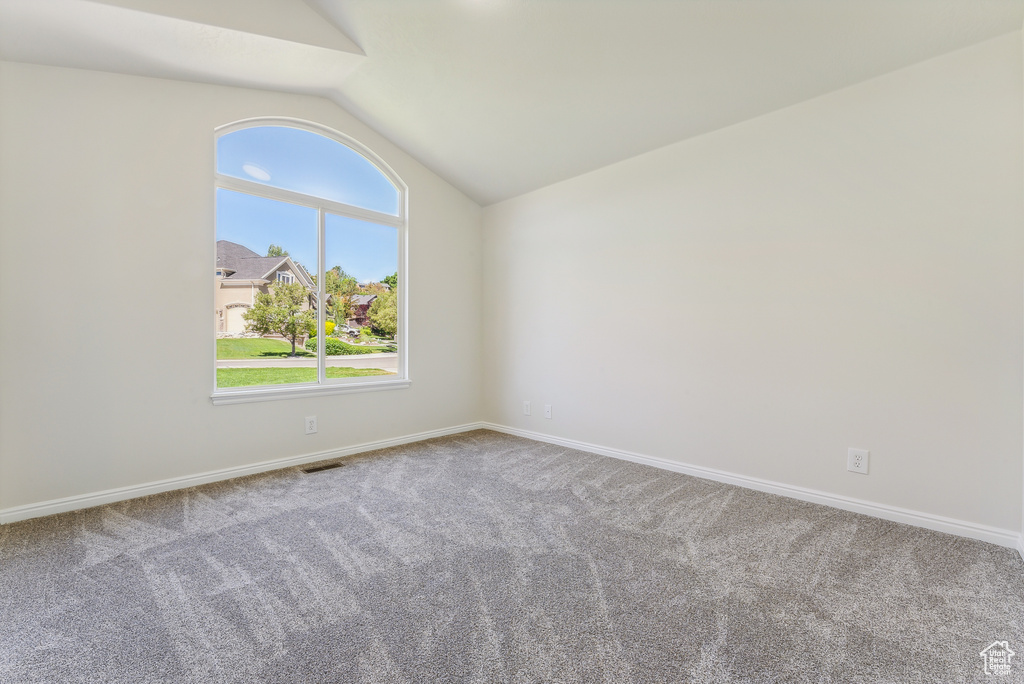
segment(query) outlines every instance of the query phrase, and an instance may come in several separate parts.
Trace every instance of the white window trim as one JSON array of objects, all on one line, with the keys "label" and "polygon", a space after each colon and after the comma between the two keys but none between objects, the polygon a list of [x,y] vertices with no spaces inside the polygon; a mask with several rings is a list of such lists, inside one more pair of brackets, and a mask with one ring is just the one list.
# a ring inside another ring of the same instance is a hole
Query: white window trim
[{"label": "white window trim", "polygon": [[[262,117],[243,120],[215,128],[215,138],[242,129],[259,126],[285,126],[316,133],[345,145],[365,158],[395,185],[399,193],[398,216],[391,215],[221,174],[214,169],[214,190],[222,188],[318,209],[318,235],[317,296],[323,301],[325,294],[321,289],[325,281],[325,258],[323,247],[326,213],[335,214],[349,218],[392,226],[398,230],[398,333],[395,340],[398,346],[398,376],[369,376],[363,380],[327,382],[325,344],[317,345],[318,384],[295,384],[232,388],[216,388],[216,362],[213,369],[213,392],[210,397],[214,405],[247,403],[294,398],[403,389],[411,386],[408,356],[408,187],[396,173],[378,156],[363,144],[344,134],[316,123],[285,117]],[[326,322],[326,306],[317,306],[317,330],[323,330]]]},{"label": "white window trim", "polygon": [[356,382],[341,384],[319,385],[281,385],[240,388],[231,388],[219,389],[210,396],[214,405],[249,403],[284,399],[389,390],[409,388],[412,382],[407,379],[392,379],[369,382]]}]

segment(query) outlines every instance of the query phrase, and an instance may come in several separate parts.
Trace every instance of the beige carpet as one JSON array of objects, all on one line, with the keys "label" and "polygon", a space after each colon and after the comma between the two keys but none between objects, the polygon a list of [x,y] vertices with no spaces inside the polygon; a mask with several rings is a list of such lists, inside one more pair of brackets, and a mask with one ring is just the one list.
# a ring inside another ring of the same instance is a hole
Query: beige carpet
[{"label": "beige carpet", "polygon": [[998,678],[985,675],[980,651],[1002,639],[1024,659],[1024,562],[1011,550],[500,434],[479,431],[351,457],[342,468],[306,474],[290,469],[0,528],[0,682],[389,682],[1024,682],[1024,662],[1013,662],[1010,674]]}]

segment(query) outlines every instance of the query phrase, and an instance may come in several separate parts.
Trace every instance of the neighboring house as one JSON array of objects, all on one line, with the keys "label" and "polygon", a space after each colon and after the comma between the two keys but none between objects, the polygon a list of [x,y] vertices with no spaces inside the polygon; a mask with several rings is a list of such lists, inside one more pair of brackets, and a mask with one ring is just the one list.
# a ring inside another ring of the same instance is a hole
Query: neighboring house
[{"label": "neighboring house", "polygon": [[346,323],[351,327],[358,328],[370,325],[368,313],[373,301],[376,299],[377,295],[373,294],[359,294],[350,297],[351,305],[351,316]]},{"label": "neighboring house", "polygon": [[[215,320],[217,333],[235,334],[245,332],[246,322],[242,314],[252,307],[258,293],[269,293],[271,285],[276,282],[299,282],[311,292],[315,290],[314,282],[305,269],[286,256],[264,257],[237,243],[221,240],[216,243],[217,256],[215,282]],[[306,308],[312,308],[312,297],[307,302]]]}]

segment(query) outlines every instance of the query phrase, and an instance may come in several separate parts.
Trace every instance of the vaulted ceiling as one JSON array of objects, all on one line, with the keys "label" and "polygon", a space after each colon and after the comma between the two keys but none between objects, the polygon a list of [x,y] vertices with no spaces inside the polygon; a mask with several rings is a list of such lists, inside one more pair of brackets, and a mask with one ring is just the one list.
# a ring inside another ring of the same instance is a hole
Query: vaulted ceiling
[{"label": "vaulted ceiling", "polygon": [[665,145],[725,127],[1005,33],[1022,30],[1024,0],[0,0],[0,55],[2,59],[316,94],[328,97],[409,152],[481,204],[490,204]]}]

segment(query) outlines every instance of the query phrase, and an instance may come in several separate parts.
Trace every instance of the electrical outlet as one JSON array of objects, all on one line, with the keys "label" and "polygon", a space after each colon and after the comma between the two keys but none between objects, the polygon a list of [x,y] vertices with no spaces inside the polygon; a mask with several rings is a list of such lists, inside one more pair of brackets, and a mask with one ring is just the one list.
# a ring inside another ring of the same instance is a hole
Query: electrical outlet
[{"label": "electrical outlet", "polygon": [[305,434],[313,434],[317,433],[317,416],[306,416],[305,419]]},{"label": "electrical outlet", "polygon": [[544,404],[544,418],[548,419],[552,419],[552,406],[549,404]]},{"label": "electrical outlet", "polygon": [[526,399],[523,403],[523,414],[527,416],[531,416],[531,402]]},{"label": "electrical outlet", "polygon": [[848,448],[847,470],[853,472],[867,475],[868,473],[870,451],[862,449]]}]

